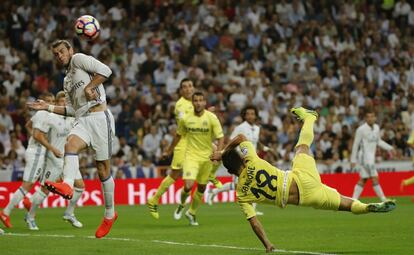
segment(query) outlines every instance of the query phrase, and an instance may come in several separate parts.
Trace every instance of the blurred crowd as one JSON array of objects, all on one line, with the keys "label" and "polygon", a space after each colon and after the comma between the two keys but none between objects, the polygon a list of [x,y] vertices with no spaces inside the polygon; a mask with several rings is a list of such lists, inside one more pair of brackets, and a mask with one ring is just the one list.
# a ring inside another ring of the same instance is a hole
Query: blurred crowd
[{"label": "blurred crowd", "polygon": [[[65,38],[72,42],[76,51],[92,55],[111,67],[113,75],[105,85],[110,109],[116,118],[116,133],[119,147],[113,158],[114,175],[120,178],[141,177],[154,177],[165,174],[170,161],[160,157],[173,138],[176,128],[173,112],[174,104],[179,99],[178,87],[181,79],[188,77],[194,81],[196,89],[207,92],[208,106],[214,106],[228,138],[235,125],[241,122],[240,109],[247,104],[253,104],[259,108],[259,122],[262,127],[261,141],[272,149],[272,153],[259,152],[262,157],[275,164],[291,161],[299,125],[287,112],[290,107],[300,105],[318,110],[320,117],[315,126],[314,154],[318,161],[330,165],[349,161],[354,131],[364,120],[364,107],[372,107],[376,109],[383,140],[393,145],[398,152],[393,156],[378,150],[379,160],[408,160],[411,154],[406,142],[414,124],[414,6],[412,1],[338,0],[282,0],[278,1],[196,0],[148,0],[110,1],[105,2],[84,0],[28,1],[8,0],[1,3],[0,11],[0,166],[5,169],[24,166],[24,153],[29,135],[23,126],[31,114],[24,105],[46,91],[55,93],[61,90],[65,70],[55,65],[48,45],[57,38]],[[73,27],[76,17],[89,13],[99,20],[101,27],[100,38],[92,43],[76,38]],[[93,168],[93,159],[85,154],[80,163],[85,178],[94,178],[94,174],[83,169]]]}]

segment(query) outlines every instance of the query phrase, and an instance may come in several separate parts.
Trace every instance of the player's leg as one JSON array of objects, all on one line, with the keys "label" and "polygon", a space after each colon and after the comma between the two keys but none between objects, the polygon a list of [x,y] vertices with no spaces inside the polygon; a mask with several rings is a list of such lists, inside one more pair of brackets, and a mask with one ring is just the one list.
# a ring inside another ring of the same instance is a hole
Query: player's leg
[{"label": "player's leg", "polygon": [[314,137],[314,133],[313,129],[314,123],[317,119],[318,115],[315,111],[308,110],[302,107],[296,107],[298,108],[293,108],[291,109],[291,113],[295,115],[297,119],[298,119],[303,122],[300,133],[298,141],[295,147],[295,154],[297,155],[301,153],[303,153],[312,156],[310,150],[310,145],[312,144]]},{"label": "player's leg", "polygon": [[74,193],[72,199],[70,200],[63,216],[63,219],[68,222],[73,226],[77,228],[82,228],[83,224],[77,219],[74,213],[75,208],[78,201],[80,199],[85,188],[85,184],[84,183],[81,175],[79,171],[74,182]]},{"label": "player's leg", "polygon": [[372,203],[366,204],[348,197],[344,196],[341,195],[341,199],[339,208],[337,209],[340,211],[348,211],[353,213],[354,214],[364,214],[374,212],[372,213],[387,212],[394,210],[396,207],[395,201],[387,201],[380,203]]},{"label": "player's leg", "polygon": [[34,183],[38,180],[43,172],[43,166],[45,161],[44,154],[34,154],[26,152],[25,156],[26,164],[24,171],[23,182],[21,186],[15,191],[11,197],[9,202],[2,212],[0,212],[0,219],[7,228],[11,228],[13,226],[10,222],[10,215],[12,211],[18,204],[26,195],[32,188]]},{"label": "player's leg", "polygon": [[203,196],[206,188],[206,184],[199,184],[197,185],[197,189],[194,193],[192,197],[192,201],[189,210],[187,210],[185,214],[187,218],[189,221],[190,225],[194,226],[198,226],[199,225],[196,219],[196,214],[199,207],[202,201]]},{"label": "player's leg", "polygon": [[15,191],[11,197],[9,202],[6,206],[0,213],[0,219],[4,225],[4,226],[8,228],[12,228],[12,225],[10,221],[10,216],[12,211],[25,196],[28,192],[33,187],[33,183],[29,182],[23,181],[22,185]]},{"label": "player's leg", "polygon": [[210,182],[217,188],[222,188],[223,186],[223,185],[220,180],[217,179],[216,173],[221,164],[221,162],[217,163],[211,163],[212,165],[212,170],[209,177],[209,182]]},{"label": "player's leg", "polygon": [[49,193],[49,191],[43,186],[35,192],[29,201],[30,205],[27,205],[28,202],[26,201],[25,207],[28,211],[24,218],[29,229],[32,230],[39,230],[35,220],[36,212],[36,211],[43,202],[47,197]]},{"label": "player's leg", "polygon": [[411,177],[407,179],[402,180],[401,183],[401,191],[405,190],[404,189],[404,187],[414,184],[414,176]]},{"label": "player's leg", "polygon": [[365,171],[363,167],[361,167],[360,170],[360,174],[361,176],[359,180],[355,186],[354,189],[352,197],[354,200],[358,200],[364,188],[366,181],[367,183],[367,178],[365,178],[361,177],[363,176],[362,172]]},{"label": "player's leg", "polygon": [[66,199],[71,199],[73,195],[73,187],[76,176],[79,171],[79,160],[78,153],[87,147],[88,142],[90,139],[88,135],[77,135],[81,133],[77,130],[81,128],[79,123],[71,132],[75,131],[77,133],[69,135],[67,142],[65,145],[64,166],[63,169],[63,182],[60,183],[48,181],[45,181],[45,185],[48,190],[52,192],[60,195]]},{"label": "player's leg", "polygon": [[[95,160],[98,174],[102,187],[105,209],[104,218],[101,224],[98,228],[95,234],[96,238],[101,238],[107,235],[112,227],[118,216],[115,211],[114,200],[115,183],[111,175],[110,168],[110,160],[112,156],[112,149],[115,130],[114,119],[110,111],[107,110],[104,112],[91,113],[91,116],[87,117],[87,124],[91,132],[91,147],[95,150],[96,156]],[[106,126],[106,128],[101,128]]]},{"label": "player's leg", "polygon": [[185,152],[179,151],[174,151],[174,154],[171,166],[172,168],[170,174],[165,177],[160,184],[155,194],[152,198],[147,201],[147,206],[149,209],[151,216],[156,219],[159,219],[158,204],[161,197],[174,182],[178,179],[182,172],[181,167],[182,169],[182,164],[184,160]]},{"label": "player's leg", "polygon": [[235,185],[233,181],[225,183],[224,183],[221,188],[214,188],[209,190],[208,193],[207,199],[206,199],[208,204],[211,205],[213,204],[214,199],[218,194],[222,192],[226,192],[232,190],[234,190]]},{"label": "player's leg", "polygon": [[385,196],[381,186],[380,186],[377,172],[375,168],[374,167],[371,177],[373,188],[377,196],[378,197],[379,197],[382,202],[388,201],[387,200],[386,196]]},{"label": "player's leg", "polygon": [[212,165],[211,163],[208,159],[207,161],[203,161],[199,162],[199,170],[196,177],[197,185],[197,190],[193,193],[192,200],[189,210],[188,210],[185,215],[189,219],[190,225],[196,226],[199,224],[196,220],[196,213],[202,202],[202,200],[210,175],[211,177]]},{"label": "player's leg", "polygon": [[117,218],[117,213],[115,212],[114,201],[114,197],[115,183],[110,173],[110,160],[106,160],[100,161],[96,160],[96,164],[102,188],[104,200],[105,210],[104,214],[104,218],[101,224],[98,228],[95,235],[98,239],[99,238],[103,237],[108,234],[113,224]]},{"label": "player's leg", "polygon": [[198,174],[199,168],[199,162],[198,162],[194,160],[185,160],[183,166],[183,174],[184,186],[181,192],[180,201],[174,213],[174,219],[178,220],[181,219],[183,211],[185,207],[187,198],[188,198],[190,194],[195,181]]}]

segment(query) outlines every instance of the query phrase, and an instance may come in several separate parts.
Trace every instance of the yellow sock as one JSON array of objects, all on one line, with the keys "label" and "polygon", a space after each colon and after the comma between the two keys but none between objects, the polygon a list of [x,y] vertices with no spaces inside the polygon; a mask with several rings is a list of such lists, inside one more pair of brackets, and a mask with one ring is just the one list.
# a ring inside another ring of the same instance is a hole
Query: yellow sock
[{"label": "yellow sock", "polygon": [[360,202],[359,200],[354,200],[354,201],[351,206],[351,212],[355,214],[364,214],[368,213],[368,205]]},{"label": "yellow sock", "polygon": [[315,120],[316,122],[316,117],[312,115],[308,115],[304,120],[303,125],[301,129],[298,141],[295,147],[301,145],[305,145],[310,146],[313,141],[314,137],[314,133],[313,128]]},{"label": "yellow sock", "polygon": [[192,215],[195,215],[199,207],[204,193],[202,193],[197,190],[194,194],[193,196],[191,205],[189,211]]},{"label": "yellow sock", "polygon": [[176,181],[168,175],[162,181],[160,185],[157,190],[156,194],[151,198],[151,202],[155,204],[158,204],[158,202],[161,196],[167,191],[168,187],[174,183]]},{"label": "yellow sock", "polygon": [[185,205],[186,200],[188,197],[191,191],[187,192],[185,192],[184,188],[181,193],[181,205]]},{"label": "yellow sock", "polygon": [[411,176],[413,177],[403,180],[404,187],[405,186],[409,186],[408,185],[414,184],[414,176]]}]

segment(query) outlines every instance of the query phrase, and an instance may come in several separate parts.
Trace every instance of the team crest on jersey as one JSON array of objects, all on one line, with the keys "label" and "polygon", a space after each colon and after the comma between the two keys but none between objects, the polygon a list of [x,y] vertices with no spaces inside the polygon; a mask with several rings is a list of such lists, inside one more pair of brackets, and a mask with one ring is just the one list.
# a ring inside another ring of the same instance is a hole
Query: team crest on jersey
[{"label": "team crest on jersey", "polygon": [[242,147],[241,150],[241,154],[242,152],[243,156],[246,156],[248,153],[248,149],[246,147]]}]

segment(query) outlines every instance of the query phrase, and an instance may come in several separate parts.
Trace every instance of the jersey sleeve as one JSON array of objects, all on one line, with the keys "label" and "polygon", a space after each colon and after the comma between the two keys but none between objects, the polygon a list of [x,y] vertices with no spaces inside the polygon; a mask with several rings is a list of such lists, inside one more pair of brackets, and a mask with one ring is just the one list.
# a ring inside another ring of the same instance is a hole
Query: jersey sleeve
[{"label": "jersey sleeve", "polygon": [[252,160],[257,158],[258,157],[254,147],[252,143],[249,141],[245,141],[241,143],[240,143],[239,147],[241,152],[241,156],[246,160]]},{"label": "jersey sleeve", "polygon": [[224,136],[221,124],[219,120],[215,114],[211,114],[212,122],[212,126],[213,134],[216,139],[222,138]]},{"label": "jersey sleeve", "polygon": [[107,78],[113,73],[109,67],[93,57],[80,53],[77,54],[73,55],[73,59],[72,62],[73,66],[77,67],[89,73],[94,74],[99,74]]},{"label": "jersey sleeve", "polygon": [[50,128],[48,124],[49,117],[49,113],[45,111],[38,111],[31,119],[32,123],[32,127],[33,129],[37,129],[44,133],[46,133],[48,132]]},{"label": "jersey sleeve", "polygon": [[254,208],[251,203],[243,202],[238,202],[239,205],[241,210],[244,214],[246,217],[246,219],[249,219],[255,216],[256,216],[256,212]]}]

